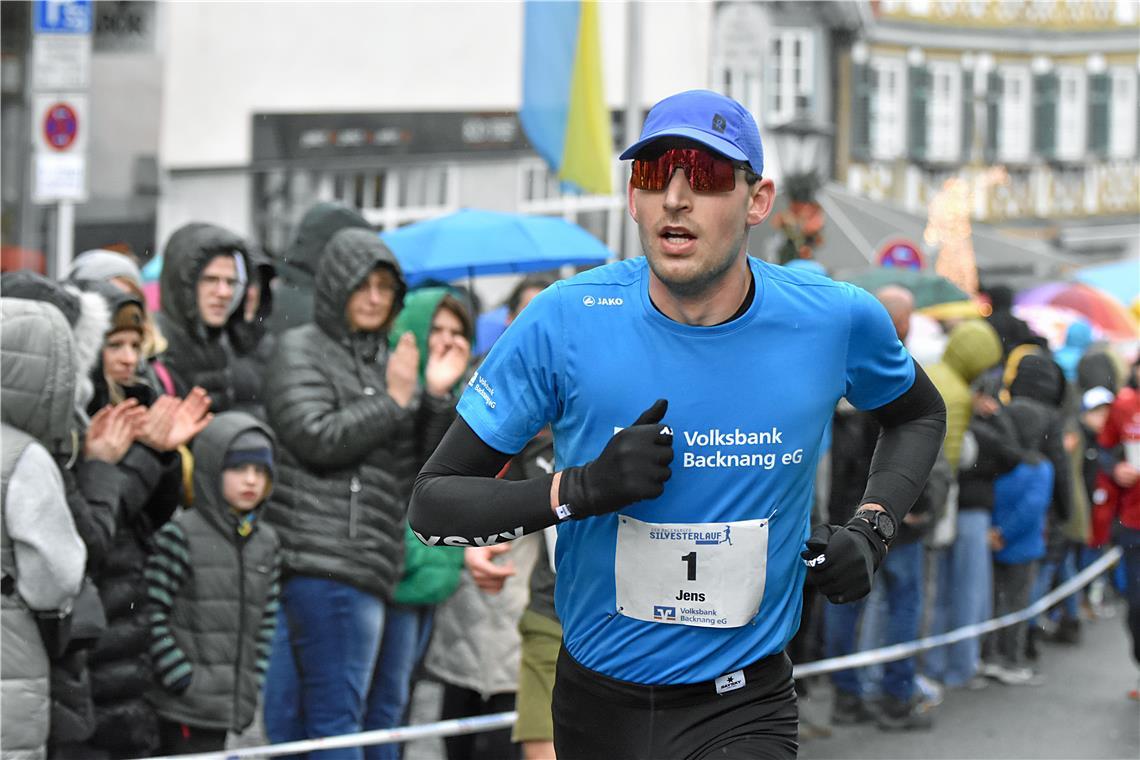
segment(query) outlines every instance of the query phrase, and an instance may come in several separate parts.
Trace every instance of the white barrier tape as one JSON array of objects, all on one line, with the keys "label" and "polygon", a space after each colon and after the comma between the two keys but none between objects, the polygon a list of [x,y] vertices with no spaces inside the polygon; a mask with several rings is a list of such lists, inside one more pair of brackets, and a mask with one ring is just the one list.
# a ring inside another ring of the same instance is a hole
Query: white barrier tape
[{"label": "white barrier tape", "polygon": [[403,742],[421,739],[476,733],[514,726],[518,712],[505,712],[489,715],[448,720],[434,723],[409,726],[269,745],[187,755],[153,757],[146,760],[229,760],[233,758],[267,757],[387,743]]},{"label": "white barrier tape", "polygon": [[898,660],[919,652],[974,637],[1009,626],[1039,615],[1053,605],[1079,590],[1119,561],[1123,553],[1121,547],[1114,547],[1082,571],[1025,609],[977,624],[968,625],[943,634],[936,635],[913,641],[793,666],[794,677],[799,678]]},{"label": "white barrier tape", "polygon": [[[794,666],[793,675],[798,678],[902,659],[921,651],[967,639],[1023,621],[1039,614],[1089,583],[1119,561],[1123,553],[1119,547],[1114,547],[1074,577],[1023,610],[942,634],[910,642]],[[516,711],[497,714],[357,733],[339,736],[189,755],[153,757],[147,760],[225,760],[254,757],[271,757],[315,751],[444,737],[487,731],[513,726],[517,718]]]}]

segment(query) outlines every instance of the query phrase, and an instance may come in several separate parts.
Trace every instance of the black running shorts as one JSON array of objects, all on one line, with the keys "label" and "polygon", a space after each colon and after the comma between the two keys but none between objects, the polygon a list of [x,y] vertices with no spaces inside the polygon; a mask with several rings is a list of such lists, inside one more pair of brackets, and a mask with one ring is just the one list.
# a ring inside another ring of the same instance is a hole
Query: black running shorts
[{"label": "black running shorts", "polygon": [[677,760],[762,758],[776,760],[793,760],[798,754],[798,712],[790,659],[783,653],[767,657],[743,669],[745,686],[718,693],[716,680],[682,685],[650,686],[613,679],[579,665],[563,648],[559,654],[553,698],[554,740],[558,760],[596,760],[601,757],[616,760]]}]

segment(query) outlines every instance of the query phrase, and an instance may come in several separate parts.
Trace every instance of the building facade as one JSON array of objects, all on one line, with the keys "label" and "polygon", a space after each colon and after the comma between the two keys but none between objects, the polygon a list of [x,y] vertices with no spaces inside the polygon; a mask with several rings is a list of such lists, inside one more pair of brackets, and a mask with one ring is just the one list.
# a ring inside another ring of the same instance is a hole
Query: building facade
[{"label": "building facade", "polygon": [[[143,255],[158,251],[172,230],[191,220],[211,220],[259,240],[271,253],[285,247],[301,214],[316,201],[337,199],[357,207],[379,229],[390,229],[466,206],[561,216],[588,228],[620,256],[638,253],[626,214],[624,166],[614,158],[614,194],[588,197],[565,193],[529,144],[518,120],[522,87],[523,3],[185,3],[95,1],[88,201],[76,207],[76,250],[126,239]],[[1006,1],[746,2],[600,4],[605,97],[613,115],[615,148],[622,146],[631,90],[640,115],[661,97],[692,86],[713,88],[741,100],[756,116],[767,148],[765,175],[784,179],[771,131],[800,114],[835,131],[825,170],[851,196],[920,218],[950,178],[968,183],[971,219],[1046,246],[1116,256],[1138,237],[1137,6],[1135,2]],[[26,3],[4,3],[4,156],[20,151],[20,80],[11,75],[27,51],[13,31],[27,25]],[[25,192],[17,161],[4,161],[5,243],[50,248],[50,208],[10,213]],[[856,242],[860,212],[828,220],[828,266],[866,265],[877,239]],[[770,256],[777,233],[764,224],[752,234],[751,251]]]},{"label": "building facade", "polygon": [[[348,4],[171,4],[162,8],[168,18],[159,160],[163,185],[157,221],[159,239],[187,220],[206,216],[262,240],[269,250],[281,250],[303,212],[317,200],[341,200],[358,208],[379,229],[388,229],[465,207],[560,215],[585,227],[619,252],[623,244],[624,192],[603,196],[565,195],[526,139],[518,118],[522,88],[524,6],[520,3],[406,3]],[[690,31],[696,44],[667,49],[655,44],[642,48],[640,100],[646,107],[675,89],[706,86],[711,6],[700,4],[644,5],[639,18],[645,40],[659,40],[681,27]],[[624,5],[601,5],[606,100],[614,113],[615,141],[620,143],[627,88],[627,13]],[[621,166],[614,156],[614,188],[624,187]]]},{"label": "building facade", "polygon": [[[76,250],[126,239],[144,256],[159,251],[170,232],[189,220],[211,220],[257,239],[271,252],[283,249],[303,211],[319,200],[341,200],[359,209],[379,229],[388,229],[467,206],[562,216],[589,229],[621,256],[637,252],[627,221],[624,166],[614,157],[613,195],[585,196],[565,193],[526,140],[518,118],[522,87],[523,3],[196,3],[94,2],[96,23],[90,95],[89,199],[76,207]],[[613,115],[615,149],[623,145],[630,89],[630,19],[638,30],[634,113],[644,113],[656,100],[684,88],[712,87],[737,97],[752,109],[763,130],[790,117],[798,97],[822,120],[834,121],[832,26],[857,27],[861,3],[668,3],[600,5],[605,95]],[[51,208],[34,208],[19,243],[50,248]],[[28,25],[26,4],[5,4],[7,32]],[[6,212],[23,191],[19,175],[6,173]],[[6,47],[6,65],[28,52],[18,39]],[[779,160],[770,149],[765,173],[779,177]],[[5,152],[19,150],[23,137],[5,134]],[[683,29],[684,44],[660,44],[675,37]]]},{"label": "building facade", "polygon": [[838,180],[851,192],[923,215],[951,180],[967,187],[969,218],[1013,237],[1040,242],[1078,258],[1137,255],[1140,207],[1138,79],[1140,75],[1140,6],[1133,2],[1045,0],[978,0],[970,2],[936,2],[932,0],[885,0],[872,4],[874,18],[857,41],[840,55],[837,80],[840,99],[836,171]]}]

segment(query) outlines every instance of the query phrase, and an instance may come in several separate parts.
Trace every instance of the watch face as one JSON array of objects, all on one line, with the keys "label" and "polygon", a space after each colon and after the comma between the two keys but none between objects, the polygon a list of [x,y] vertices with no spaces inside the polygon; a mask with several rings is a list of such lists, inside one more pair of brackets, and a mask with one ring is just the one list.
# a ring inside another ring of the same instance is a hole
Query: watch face
[{"label": "watch face", "polygon": [[857,515],[866,520],[884,541],[889,542],[895,537],[896,531],[896,527],[895,522],[892,516],[885,512],[874,510],[863,510]]},{"label": "watch face", "polygon": [[884,539],[888,541],[892,540],[895,536],[896,530],[894,519],[888,514],[884,512],[876,512],[875,516],[874,525]]}]

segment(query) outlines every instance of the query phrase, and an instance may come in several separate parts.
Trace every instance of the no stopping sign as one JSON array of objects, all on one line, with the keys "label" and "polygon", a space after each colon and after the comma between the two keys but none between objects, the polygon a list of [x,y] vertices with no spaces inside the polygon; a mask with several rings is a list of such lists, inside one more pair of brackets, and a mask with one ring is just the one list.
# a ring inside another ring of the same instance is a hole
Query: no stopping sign
[{"label": "no stopping sign", "polygon": [[53,103],[47,108],[42,120],[42,133],[45,144],[57,151],[66,151],[74,144],[79,133],[79,120],[75,108],[68,103],[60,101]]}]

